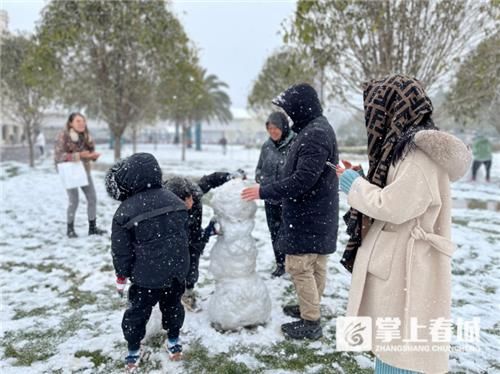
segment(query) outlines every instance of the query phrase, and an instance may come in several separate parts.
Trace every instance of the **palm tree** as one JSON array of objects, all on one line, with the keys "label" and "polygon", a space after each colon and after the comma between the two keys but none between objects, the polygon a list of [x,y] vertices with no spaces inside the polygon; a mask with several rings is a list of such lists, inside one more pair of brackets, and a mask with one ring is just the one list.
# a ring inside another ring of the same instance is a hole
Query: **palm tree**
[{"label": "palm tree", "polygon": [[164,105],[164,117],[172,120],[181,131],[182,155],[181,160],[185,161],[186,134],[194,123],[198,125],[203,121],[208,121],[217,120],[223,123],[227,123],[233,118],[230,109],[231,105],[231,101],[229,96],[226,92],[228,85],[220,80],[217,76],[213,74],[207,75],[206,70],[201,68],[198,64],[197,58],[194,54],[192,60],[184,60],[179,62],[176,70],[177,74],[168,77],[163,87],[165,87],[160,93],[163,97],[162,101]]},{"label": "palm tree", "polygon": [[231,104],[231,100],[229,96],[225,91],[229,86],[224,82],[220,81],[218,77],[214,74],[206,75],[206,70],[202,70],[202,78],[206,96],[205,95],[206,103],[205,112],[200,119],[209,122],[214,118],[223,123],[226,123],[232,120],[232,114],[230,110]]},{"label": "palm tree", "polygon": [[[190,124],[194,123],[197,128],[197,132],[201,135],[201,122],[206,120],[209,124],[213,120],[217,120],[222,123],[227,123],[232,120],[231,105],[231,99],[225,90],[229,87],[226,83],[222,81],[214,74],[207,75],[206,69],[200,69],[200,77],[201,89],[199,93],[195,104],[193,108],[194,109]],[[201,150],[199,142],[197,143],[197,150]]]}]

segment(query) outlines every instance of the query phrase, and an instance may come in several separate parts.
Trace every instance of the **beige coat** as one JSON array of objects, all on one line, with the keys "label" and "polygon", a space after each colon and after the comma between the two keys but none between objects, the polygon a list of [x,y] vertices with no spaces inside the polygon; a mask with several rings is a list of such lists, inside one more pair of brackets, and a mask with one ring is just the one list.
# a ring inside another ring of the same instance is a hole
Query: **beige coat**
[{"label": "beige coat", "polygon": [[[354,267],[347,311],[347,316],[368,316],[373,318],[373,353],[383,361],[398,368],[428,373],[442,373],[448,371],[448,353],[435,351],[449,348],[449,343],[433,343],[429,329],[433,320],[439,318],[450,319],[451,295],[451,257],[455,248],[450,240],[451,224],[451,206],[450,183],[462,177],[470,166],[471,154],[463,142],[449,134],[433,130],[418,132],[415,138],[417,148],[389,170],[387,185],[382,189],[361,178],[355,180],[348,195],[348,201],[351,206],[375,220],[365,237],[357,255]],[[377,326],[375,322],[378,317],[400,318],[400,339],[385,343],[376,337]],[[401,342],[411,338],[410,324],[411,318],[417,318],[418,325],[427,327],[418,329],[417,338],[428,342]],[[425,352],[403,352],[410,345],[418,345],[418,349]],[[392,346],[400,351],[390,351]]]}]

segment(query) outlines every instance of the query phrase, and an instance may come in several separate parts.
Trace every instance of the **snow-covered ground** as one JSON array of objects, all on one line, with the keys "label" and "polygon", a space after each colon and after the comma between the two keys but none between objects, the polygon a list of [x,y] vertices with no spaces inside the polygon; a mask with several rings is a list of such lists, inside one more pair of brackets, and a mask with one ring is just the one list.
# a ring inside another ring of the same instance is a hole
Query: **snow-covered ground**
[{"label": "snow-covered ground", "polygon": [[[33,170],[19,163],[0,163],[1,179],[0,285],[1,289],[0,372],[5,373],[122,373],[126,346],[122,336],[120,324],[126,301],[118,297],[115,291],[109,237],[87,237],[86,200],[81,196],[76,221],[77,239],[66,239],[65,216],[67,198],[50,160],[46,160]],[[323,301],[325,311],[332,310],[332,318],[324,319],[324,338],[316,342],[285,341],[280,331],[280,324],[291,320],[281,312],[281,306],[294,300],[293,287],[289,279],[270,279],[274,259],[266,224],[263,204],[259,201],[254,234],[258,249],[257,270],[269,289],[272,302],[271,320],[264,326],[249,330],[219,333],[210,326],[207,314],[208,299],[214,288],[214,281],[208,272],[209,256],[214,239],[208,244],[200,263],[200,280],[197,286],[203,309],[199,314],[187,313],[182,335],[185,346],[186,360],[180,363],[169,362],[162,346],[165,336],[161,331],[157,313],[153,314],[145,344],[152,353],[145,365],[145,373],[181,372],[190,373],[300,373],[369,373],[373,367],[373,358],[368,354],[350,354],[335,351],[335,318],[345,314],[350,276],[339,264],[341,250],[329,258],[329,277]],[[452,186],[456,204],[453,213],[453,237],[459,248],[453,260],[453,317],[469,320],[475,317],[481,318],[481,338],[479,350],[451,354],[451,372],[482,373],[499,372],[498,348],[500,344],[500,154],[495,154],[492,182],[487,185],[482,182],[470,183],[467,177]],[[147,144],[137,150],[153,153],[159,160],[165,175],[176,174],[195,177],[218,170],[245,169],[252,177],[259,151],[236,146],[228,148],[228,155],[223,155],[219,146],[205,146],[203,152],[187,151],[187,162],[180,163],[180,149],[174,146],[159,145],[157,151]],[[98,196],[98,224],[108,230],[117,203],[106,195],[103,183],[104,169],[112,163],[112,152],[101,147],[104,154],[93,174]],[[207,223],[212,214],[209,192],[203,220]],[[339,249],[346,241],[345,227],[341,221]],[[363,160],[358,156],[340,155],[344,158]],[[342,195],[341,211],[345,211],[347,206]],[[124,157],[132,151],[125,147]]]}]

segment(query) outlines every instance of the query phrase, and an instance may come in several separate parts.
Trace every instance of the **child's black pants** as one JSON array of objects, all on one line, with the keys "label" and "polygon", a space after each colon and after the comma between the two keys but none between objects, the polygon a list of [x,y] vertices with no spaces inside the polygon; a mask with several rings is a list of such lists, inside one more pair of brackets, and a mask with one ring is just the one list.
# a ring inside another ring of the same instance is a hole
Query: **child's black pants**
[{"label": "child's black pants", "polygon": [[184,321],[185,314],[184,309],[181,303],[181,298],[185,289],[184,283],[174,279],[169,287],[158,289],[148,289],[132,284],[128,293],[128,307],[124,314],[122,322],[122,327],[123,333],[128,345],[128,350],[138,350],[140,347],[140,342],[144,338],[146,330],[146,325],[150,317],[153,308],[159,301],[160,310],[162,314],[162,326],[168,333],[168,338],[171,339],[177,338]]}]

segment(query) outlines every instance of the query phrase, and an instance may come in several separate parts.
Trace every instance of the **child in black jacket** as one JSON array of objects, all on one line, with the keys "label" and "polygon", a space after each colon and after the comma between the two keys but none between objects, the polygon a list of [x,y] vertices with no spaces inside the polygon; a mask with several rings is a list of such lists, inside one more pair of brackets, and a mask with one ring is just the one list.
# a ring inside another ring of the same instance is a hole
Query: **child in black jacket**
[{"label": "child in black jacket", "polygon": [[216,172],[204,176],[196,183],[187,178],[181,177],[174,177],[167,180],[164,184],[165,188],[172,192],[182,200],[184,201],[188,211],[188,233],[190,260],[190,264],[188,274],[186,278],[186,290],[182,298],[182,302],[187,309],[191,311],[199,311],[196,300],[196,294],[194,289],[199,277],[199,259],[211,235],[218,234],[216,227],[215,220],[211,220],[208,226],[204,230],[202,227],[202,217],[203,211],[202,196],[213,188],[219,187],[231,179],[239,177],[246,180],[246,175],[243,170],[239,169],[234,173],[224,172]]},{"label": "child in black jacket", "polygon": [[172,193],[162,187],[162,173],[157,161],[151,154],[137,153],[118,163],[109,170],[106,176],[106,187],[109,194],[115,199],[122,201],[113,218],[111,239],[113,262],[117,278],[117,290],[122,292],[128,277],[132,283],[128,293],[129,305],[123,316],[122,328],[129,350],[126,362],[129,371],[133,371],[138,365],[140,357],[140,342],[144,338],[147,324],[153,307],[158,301],[162,315],[162,326],[169,333],[166,347],[173,361],[181,358],[182,347],[179,342],[179,333],[184,321],[184,309],[181,303],[181,298],[185,288],[185,281],[189,265],[187,225],[188,214],[184,202]]}]

